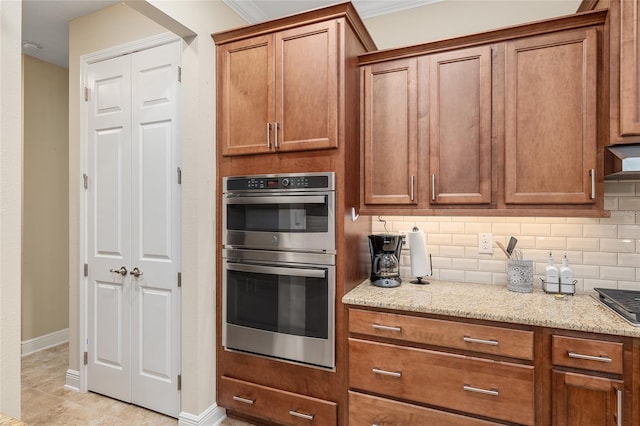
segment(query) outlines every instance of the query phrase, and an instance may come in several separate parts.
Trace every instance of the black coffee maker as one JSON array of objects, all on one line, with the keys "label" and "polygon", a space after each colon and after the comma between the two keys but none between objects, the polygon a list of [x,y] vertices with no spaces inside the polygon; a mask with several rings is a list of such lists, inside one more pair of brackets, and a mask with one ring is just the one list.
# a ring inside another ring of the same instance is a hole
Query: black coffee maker
[{"label": "black coffee maker", "polygon": [[375,235],[368,235],[371,258],[371,271],[370,280],[372,284],[381,287],[396,287],[400,285],[401,281],[399,267],[399,262],[404,236],[397,234],[379,234]]}]

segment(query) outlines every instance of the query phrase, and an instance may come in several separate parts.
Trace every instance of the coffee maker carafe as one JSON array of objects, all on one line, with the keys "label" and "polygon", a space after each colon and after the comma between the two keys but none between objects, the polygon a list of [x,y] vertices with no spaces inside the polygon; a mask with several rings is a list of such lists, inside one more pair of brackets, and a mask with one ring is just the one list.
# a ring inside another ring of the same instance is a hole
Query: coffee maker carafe
[{"label": "coffee maker carafe", "polygon": [[403,241],[403,235],[391,234],[379,234],[375,235],[368,235],[371,258],[371,271],[370,280],[372,284],[381,287],[396,287],[400,285],[401,281],[399,269],[399,262]]}]

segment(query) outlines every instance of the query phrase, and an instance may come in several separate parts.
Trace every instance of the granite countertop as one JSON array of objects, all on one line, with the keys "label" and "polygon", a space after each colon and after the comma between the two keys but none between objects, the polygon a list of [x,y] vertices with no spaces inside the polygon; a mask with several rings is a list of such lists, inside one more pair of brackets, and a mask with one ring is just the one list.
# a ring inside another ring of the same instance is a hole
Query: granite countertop
[{"label": "granite countertop", "polygon": [[640,327],[633,326],[596,300],[591,293],[583,293],[558,299],[555,295],[545,293],[540,289],[536,289],[531,293],[520,293],[509,291],[506,286],[464,283],[433,280],[427,285],[411,284],[407,278],[398,288],[384,288],[373,286],[367,279],[344,296],[342,300],[345,305],[381,308],[410,312],[434,314],[554,328],[617,335],[633,337],[640,337]]}]

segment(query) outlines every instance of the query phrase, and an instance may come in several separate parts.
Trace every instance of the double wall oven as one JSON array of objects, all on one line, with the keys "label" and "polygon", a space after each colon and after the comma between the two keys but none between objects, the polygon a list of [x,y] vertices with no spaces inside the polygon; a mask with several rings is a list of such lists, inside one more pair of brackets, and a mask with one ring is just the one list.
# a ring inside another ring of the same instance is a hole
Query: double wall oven
[{"label": "double wall oven", "polygon": [[226,349],[330,368],[335,367],[335,199],[335,173],[306,173],[300,174],[223,177],[223,344]]}]

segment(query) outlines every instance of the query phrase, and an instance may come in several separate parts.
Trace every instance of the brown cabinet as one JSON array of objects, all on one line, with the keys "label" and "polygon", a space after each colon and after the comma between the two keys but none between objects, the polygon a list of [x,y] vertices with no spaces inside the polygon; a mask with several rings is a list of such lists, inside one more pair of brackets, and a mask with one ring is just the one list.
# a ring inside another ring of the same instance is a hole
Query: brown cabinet
[{"label": "brown cabinet", "polygon": [[[597,426],[631,424],[630,421],[623,421],[624,381],[610,376],[604,376],[599,373],[614,373],[622,377],[623,369],[623,343],[596,340],[553,335],[552,340],[552,362],[554,366],[552,381],[552,417],[554,426]],[[583,370],[580,372],[559,370],[557,367],[569,367]]]},{"label": "brown cabinet", "polygon": [[[362,210],[365,214],[442,215],[535,215],[604,216],[604,183],[603,138],[606,133],[604,101],[606,74],[603,60],[609,56],[602,46],[606,11],[598,11],[447,40],[361,55],[359,61],[369,82],[362,85],[363,121],[369,124],[363,130],[364,157]],[[413,79],[413,68],[417,69],[417,85]],[[412,107],[417,99],[417,113]]]},{"label": "brown cabinet", "polygon": [[230,410],[239,410],[245,414],[269,420],[278,424],[291,426],[306,425],[337,425],[337,407],[336,403],[276,389],[222,376],[221,381],[221,394],[219,398],[220,404]]},{"label": "brown cabinet", "polygon": [[[430,203],[436,205],[465,204],[489,204],[492,200],[492,158],[491,154],[492,122],[492,53],[491,46],[481,46],[473,48],[456,50],[427,56],[420,59],[421,71],[420,90],[421,102],[421,117],[428,116],[428,140],[420,141],[429,146]],[[426,74],[428,66],[428,79]]]},{"label": "brown cabinet", "polygon": [[565,31],[506,42],[505,157],[505,203],[510,204],[591,204],[595,202],[596,183],[597,125],[596,103],[597,99],[598,34],[596,28]]},{"label": "brown cabinet", "polygon": [[218,106],[219,136],[223,156],[270,153],[278,151],[296,151],[335,148],[338,144],[338,118],[340,97],[338,87],[339,69],[337,21],[331,20],[223,44],[218,47],[217,57],[219,74],[218,79],[219,102]]},{"label": "brown cabinet", "polygon": [[363,200],[366,205],[390,204],[397,205],[416,205],[419,200],[417,189],[419,155],[417,141],[418,136],[417,113],[417,63],[415,59],[408,59],[377,64],[362,68],[362,124],[361,137],[363,146],[362,183],[364,189]]},{"label": "brown cabinet", "polygon": [[[357,419],[373,424],[377,423],[410,424],[487,424],[488,418],[498,422],[510,422],[533,426],[535,419],[534,367],[529,361],[533,359],[533,331],[399,314],[351,308],[349,312],[349,360],[350,424],[364,424]],[[385,395],[376,404],[369,394]]]},{"label": "brown cabinet", "polygon": [[636,0],[611,0],[609,5],[610,19],[610,38],[611,44],[610,77],[611,81],[610,108],[610,144],[640,143],[640,22],[640,2]]}]

